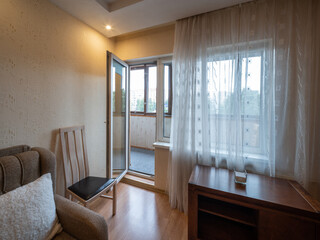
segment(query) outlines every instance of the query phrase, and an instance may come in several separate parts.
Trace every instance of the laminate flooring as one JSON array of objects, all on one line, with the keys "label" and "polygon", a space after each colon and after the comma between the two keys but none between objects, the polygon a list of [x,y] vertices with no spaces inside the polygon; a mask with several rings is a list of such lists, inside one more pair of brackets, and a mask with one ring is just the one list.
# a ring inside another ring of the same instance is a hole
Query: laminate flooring
[{"label": "laminate flooring", "polygon": [[159,239],[168,240],[183,240],[187,239],[187,216],[175,209],[171,209],[167,195],[146,190],[122,183],[117,184],[117,212],[115,216],[112,216],[112,200],[101,197],[89,205],[89,208],[103,216],[107,221],[110,240],[155,240]]}]

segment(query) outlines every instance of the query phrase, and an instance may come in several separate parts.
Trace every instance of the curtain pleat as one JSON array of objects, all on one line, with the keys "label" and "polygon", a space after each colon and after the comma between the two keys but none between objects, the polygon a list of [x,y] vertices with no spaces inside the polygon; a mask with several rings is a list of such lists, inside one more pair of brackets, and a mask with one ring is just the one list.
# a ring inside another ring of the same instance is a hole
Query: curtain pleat
[{"label": "curtain pleat", "polygon": [[320,18],[319,1],[311,0],[302,1],[296,0],[261,0],[180,20],[176,24],[173,64],[173,112],[171,134],[171,158],[169,162],[169,195],[171,206],[187,213],[187,183],[194,165],[200,164],[293,179],[297,180],[315,196],[320,199],[320,103],[319,99],[320,89],[320,61],[319,40]]}]

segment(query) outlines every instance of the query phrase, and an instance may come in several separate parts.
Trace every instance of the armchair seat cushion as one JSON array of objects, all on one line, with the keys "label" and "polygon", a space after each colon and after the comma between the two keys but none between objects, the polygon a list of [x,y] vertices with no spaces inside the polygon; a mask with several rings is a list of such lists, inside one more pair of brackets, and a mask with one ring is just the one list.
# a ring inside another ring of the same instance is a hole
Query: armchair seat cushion
[{"label": "armchair seat cushion", "polygon": [[82,198],[82,199],[87,200],[98,194],[98,193],[102,191],[115,181],[116,180],[111,178],[95,177],[89,176],[85,178],[74,184],[68,188],[68,190]]}]

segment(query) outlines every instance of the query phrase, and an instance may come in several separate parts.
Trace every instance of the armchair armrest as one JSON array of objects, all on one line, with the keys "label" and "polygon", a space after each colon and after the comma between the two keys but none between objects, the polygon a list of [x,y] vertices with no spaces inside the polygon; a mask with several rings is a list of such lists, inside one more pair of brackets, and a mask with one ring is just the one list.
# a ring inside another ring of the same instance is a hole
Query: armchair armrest
[{"label": "armchair armrest", "polygon": [[62,226],[64,231],[76,238],[81,240],[89,239],[108,240],[108,229],[107,224],[104,218],[100,215],[82,206],[56,194],[55,195],[56,210],[60,222]]}]

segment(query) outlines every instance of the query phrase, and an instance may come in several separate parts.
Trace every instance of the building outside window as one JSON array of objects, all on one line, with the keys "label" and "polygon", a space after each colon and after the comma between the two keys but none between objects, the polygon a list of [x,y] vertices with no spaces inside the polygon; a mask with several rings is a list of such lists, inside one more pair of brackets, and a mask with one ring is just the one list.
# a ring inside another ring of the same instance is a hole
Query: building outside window
[{"label": "building outside window", "polygon": [[155,114],[156,112],[156,98],[157,76],[157,64],[143,64],[141,65],[135,65],[130,67],[130,109],[131,113],[140,115]]}]

